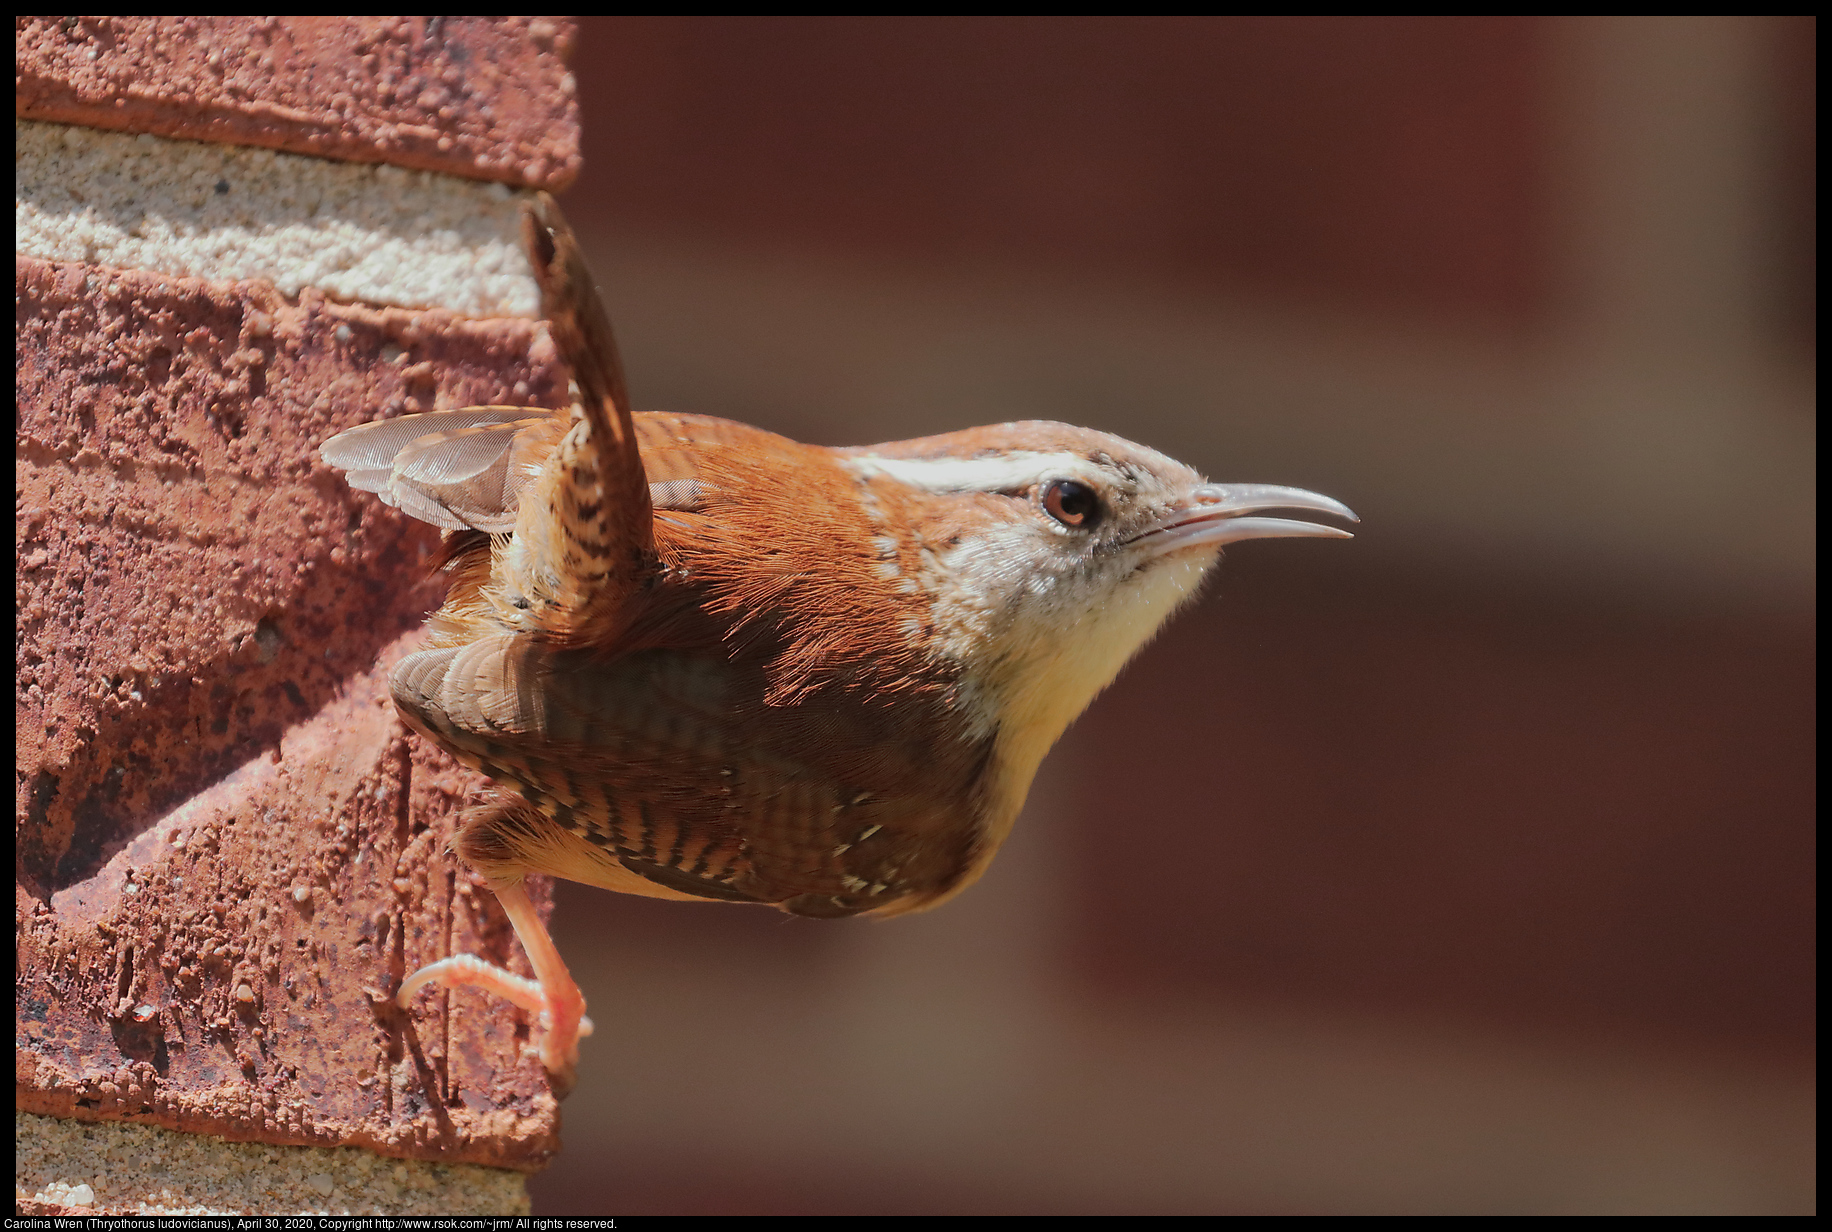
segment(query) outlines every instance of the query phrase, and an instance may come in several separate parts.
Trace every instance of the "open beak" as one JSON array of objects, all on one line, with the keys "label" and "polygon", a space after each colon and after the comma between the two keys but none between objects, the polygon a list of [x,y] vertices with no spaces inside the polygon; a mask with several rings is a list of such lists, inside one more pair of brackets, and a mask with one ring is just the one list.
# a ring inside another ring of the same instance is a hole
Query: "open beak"
[{"label": "open beak", "polygon": [[1240,540],[1283,537],[1314,537],[1353,538],[1350,532],[1331,526],[1288,518],[1244,516],[1270,510],[1301,510],[1325,513],[1357,523],[1360,519],[1342,502],[1299,488],[1257,484],[1206,484],[1194,488],[1188,501],[1135,541],[1157,555],[1197,548],[1213,548]]}]

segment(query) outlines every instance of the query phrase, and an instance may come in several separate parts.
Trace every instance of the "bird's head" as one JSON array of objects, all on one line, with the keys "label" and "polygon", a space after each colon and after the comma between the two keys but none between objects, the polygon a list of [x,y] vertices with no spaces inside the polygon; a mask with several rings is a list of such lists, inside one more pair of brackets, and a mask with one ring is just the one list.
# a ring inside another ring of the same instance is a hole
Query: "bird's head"
[{"label": "bird's head", "polygon": [[935,650],[960,662],[980,727],[995,724],[1027,781],[1044,750],[1196,589],[1224,545],[1251,538],[1351,536],[1335,526],[1265,514],[1301,510],[1357,521],[1346,504],[1307,490],[1262,484],[1218,484],[1155,450],[1097,431],[1035,420],[844,451],[842,463],[875,489],[887,484],[905,497],[899,522],[919,543],[924,567],[917,582],[933,598]]}]

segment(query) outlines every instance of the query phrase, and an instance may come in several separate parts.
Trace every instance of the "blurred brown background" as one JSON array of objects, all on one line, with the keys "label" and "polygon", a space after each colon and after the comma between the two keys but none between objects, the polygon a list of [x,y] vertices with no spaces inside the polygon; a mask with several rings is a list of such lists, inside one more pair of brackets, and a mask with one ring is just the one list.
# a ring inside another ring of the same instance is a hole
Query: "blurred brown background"
[{"label": "blurred brown background", "polygon": [[641,901],[563,885],[557,933],[598,1021],[564,1117],[565,1154],[533,1187],[537,1213],[1400,1212],[1805,1212],[1813,1209],[1814,32],[1811,18],[587,19],[573,65],[584,110],[586,174],[565,200],[612,302],[638,407],[718,413],[824,443],[861,443],[1031,416],[1083,423],[1155,445],[1220,479],[1300,484],[1347,500],[1365,519],[1354,543],[1253,543],[1232,550],[1209,594],[1119,679],[1049,758],[1014,837],[981,885],[934,915],[886,923],[793,921],[765,911]]}]

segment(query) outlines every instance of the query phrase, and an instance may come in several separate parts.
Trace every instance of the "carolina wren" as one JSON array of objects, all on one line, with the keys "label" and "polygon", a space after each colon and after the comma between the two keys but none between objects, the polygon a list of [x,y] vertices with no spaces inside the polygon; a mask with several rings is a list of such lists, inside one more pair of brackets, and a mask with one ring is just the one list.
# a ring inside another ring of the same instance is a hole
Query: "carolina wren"
[{"label": "carolina wren", "polygon": [[575,1066],[584,1001],[521,887],[531,871],[650,897],[763,903],[803,916],[893,915],[937,906],[979,878],[1010,829],[1042,757],[1066,727],[1195,589],[1225,543],[1278,536],[1350,537],[1340,528],[1256,514],[1282,508],[1356,518],[1341,502],[1293,487],[1213,484],[1167,456],[1107,434],[1048,421],[1012,423],[869,447],[823,448],[705,415],[631,413],[607,319],[570,230],[544,195],[524,223],[552,337],[573,369],[579,397],[571,408],[477,407],[381,419],[338,434],[321,451],[355,486],[447,531],[448,599],[432,620],[429,647],[405,658],[392,674],[392,697],[407,724],[505,788],[465,814],[453,847],[493,887],[533,964],[532,982],[463,954],[429,965],[403,983],[401,1005],[427,982],[483,985],[542,1017],[541,1057],[563,1091]]}]

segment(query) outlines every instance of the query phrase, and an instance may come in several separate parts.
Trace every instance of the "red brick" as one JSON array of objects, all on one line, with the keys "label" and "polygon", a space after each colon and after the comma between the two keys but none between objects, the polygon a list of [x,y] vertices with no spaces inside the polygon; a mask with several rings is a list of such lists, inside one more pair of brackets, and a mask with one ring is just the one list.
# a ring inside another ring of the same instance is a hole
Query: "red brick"
[{"label": "red brick", "polygon": [[539,1062],[519,1056],[527,1021],[479,998],[431,1039],[381,998],[410,967],[458,948],[521,962],[502,916],[443,849],[452,812],[477,779],[406,736],[386,704],[385,664],[438,596],[424,574],[437,535],[348,487],[315,453],[327,435],[385,412],[562,395],[564,371],[535,359],[537,324],[335,304],[309,291],[294,303],[263,283],[219,283],[19,258],[17,265],[19,616],[17,924],[20,938],[18,1105],[34,1112],[131,1120],[271,1142],[364,1143],[395,1154],[534,1168],[555,1150],[556,1113]]},{"label": "red brick", "polygon": [[19,18],[16,22],[16,108],[21,117],[196,140],[255,146],[367,163],[378,162],[558,191],[573,181],[580,167],[578,114],[565,58],[575,36],[569,20],[523,17],[111,17]]},{"label": "red brick", "polygon": [[581,100],[594,151],[570,209],[581,226],[600,210],[607,225],[861,256],[905,265],[1053,271],[1079,278],[1117,275],[1212,291],[1517,330],[1541,325],[1552,303],[1547,66],[1557,31],[1539,16],[1452,17],[847,17],[592,17],[581,20]]},{"label": "red brick", "polygon": [[1078,921],[1066,943],[1096,997],[1230,997],[1471,1021],[1549,1036],[1608,1038],[1771,1058],[1807,1056],[1814,1040],[1814,635],[1810,619],[1705,616],[1571,603],[1394,571],[1381,577],[1334,562],[1242,553],[1221,565],[1221,597],[1180,618],[1071,731],[1057,757],[1078,776],[1074,810],[1058,818],[1073,848]]}]

